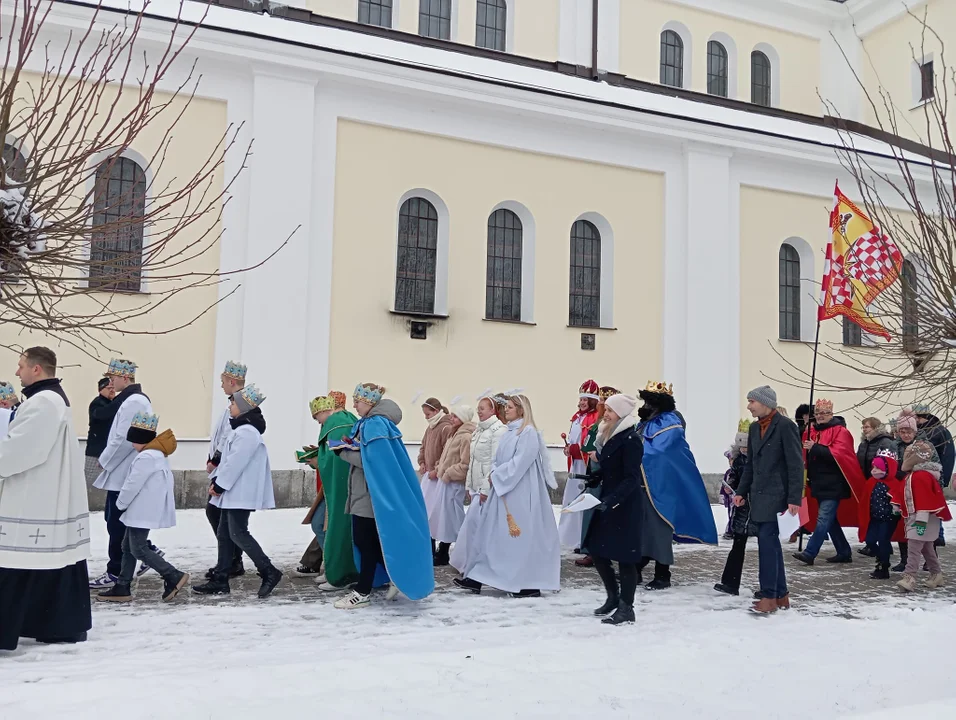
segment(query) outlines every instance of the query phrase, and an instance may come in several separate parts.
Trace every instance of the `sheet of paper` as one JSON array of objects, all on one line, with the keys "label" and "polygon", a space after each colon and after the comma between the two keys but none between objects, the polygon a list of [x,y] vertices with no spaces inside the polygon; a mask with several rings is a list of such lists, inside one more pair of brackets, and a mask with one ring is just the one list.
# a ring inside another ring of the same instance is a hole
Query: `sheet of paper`
[{"label": "sheet of paper", "polygon": [[778,516],[778,521],[779,533],[781,540],[788,540],[798,530],[801,525],[800,515],[791,515],[789,511],[786,511]]},{"label": "sheet of paper", "polygon": [[560,512],[565,513],[569,513],[582,512],[593,508],[601,503],[600,499],[586,492],[576,498],[566,507]]}]

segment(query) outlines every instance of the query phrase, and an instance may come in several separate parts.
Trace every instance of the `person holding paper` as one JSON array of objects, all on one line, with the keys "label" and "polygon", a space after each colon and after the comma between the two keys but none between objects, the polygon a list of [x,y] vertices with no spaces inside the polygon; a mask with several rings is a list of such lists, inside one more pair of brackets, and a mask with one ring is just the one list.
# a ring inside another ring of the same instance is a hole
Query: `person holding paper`
[{"label": "person holding paper", "polygon": [[[588,485],[600,485],[599,503],[595,508],[585,541],[607,592],[606,602],[593,612],[599,616],[606,616],[601,623],[615,625],[635,621],[633,605],[639,574],[638,566],[642,559],[641,536],[644,497],[641,492],[643,444],[634,414],[636,399],[631,396],[619,394],[606,399],[604,416],[599,426],[595,444],[600,467]],[[611,561],[618,561],[620,578],[619,585]]]},{"label": "person holding paper", "polygon": [[750,506],[750,518],[757,528],[760,589],[760,597],[750,610],[760,614],[769,614],[781,609],[789,609],[790,603],[782,552],[778,515],[788,511],[793,515],[798,515],[803,494],[803,458],[799,432],[795,423],[777,412],[777,393],[768,385],[751,390],[747,397],[748,411],[758,420],[749,427],[748,448],[748,460],[734,500],[736,507]]}]

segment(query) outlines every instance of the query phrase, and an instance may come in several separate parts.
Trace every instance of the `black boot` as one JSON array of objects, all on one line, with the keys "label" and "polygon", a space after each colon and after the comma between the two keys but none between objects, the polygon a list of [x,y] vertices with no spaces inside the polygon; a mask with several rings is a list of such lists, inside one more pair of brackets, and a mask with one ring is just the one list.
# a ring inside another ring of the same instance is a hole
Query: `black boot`
[{"label": "black boot", "polygon": [[671,574],[668,566],[655,561],[655,570],[654,579],[644,587],[649,590],[661,590],[670,588],[671,584]]},{"label": "black boot", "polygon": [[475,594],[481,594],[482,584],[467,577],[461,577],[459,578],[454,578],[453,583],[456,588],[470,591]]},{"label": "black boot", "polygon": [[616,591],[613,595],[609,594],[604,604],[600,607],[594,610],[594,615],[599,616],[604,616],[609,614],[616,610],[620,603],[620,598]]},{"label": "black boot", "polygon": [[739,595],[739,589],[736,589],[722,583],[714,584],[714,590],[728,595],[737,596]]},{"label": "black boot", "polygon": [[908,543],[899,543],[900,557],[900,563],[892,568],[893,572],[904,572],[908,559]]},{"label": "black boot", "polygon": [[881,580],[889,579],[890,575],[889,564],[878,563],[876,569],[868,576],[872,579]]},{"label": "black boot", "polygon": [[876,553],[875,549],[869,545],[864,546],[864,547],[857,550],[858,554],[867,557],[874,557]]},{"label": "black boot", "polygon": [[616,625],[635,622],[635,616],[633,606],[625,603],[621,602],[618,607],[612,615],[603,619],[601,624]]},{"label": "black boot", "polygon": [[261,599],[268,597],[273,591],[280,581],[284,574],[272,565],[265,571],[258,574],[263,579],[257,596]]},{"label": "black boot", "polygon": [[164,578],[164,591],[161,599],[165,602],[173,600],[184,587],[188,584],[191,576],[187,573],[178,572],[168,578]]},{"label": "black boot", "polygon": [[437,553],[437,545],[436,541],[432,537],[431,542],[433,559]]},{"label": "black boot", "polygon": [[[228,572],[228,578],[232,579],[233,578],[240,577],[245,575],[245,571],[241,554],[238,554]],[[205,577],[211,580],[216,573],[216,568],[214,567],[207,570]]]},{"label": "black boot", "polygon": [[130,589],[130,584],[123,584],[117,583],[111,588],[98,593],[96,599],[101,602],[127,603],[132,601],[132,597]]},{"label": "black boot", "polygon": [[450,543],[439,543],[437,551],[433,557],[433,565],[436,567],[449,565],[449,557]]},{"label": "black boot", "polygon": [[213,576],[205,583],[201,585],[196,585],[192,588],[195,593],[203,595],[230,594],[230,590],[227,573],[213,573]]},{"label": "black boot", "polygon": [[523,589],[516,593],[510,593],[511,597],[516,599],[527,598],[540,598],[541,594],[540,590],[534,589]]}]

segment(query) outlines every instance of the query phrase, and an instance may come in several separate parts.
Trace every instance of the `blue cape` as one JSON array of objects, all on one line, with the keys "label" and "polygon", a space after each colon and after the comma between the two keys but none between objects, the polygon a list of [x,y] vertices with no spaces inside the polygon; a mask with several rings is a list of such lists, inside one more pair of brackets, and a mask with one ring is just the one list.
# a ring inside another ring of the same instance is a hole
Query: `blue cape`
[{"label": "blue cape", "polygon": [[[402,593],[412,600],[421,600],[434,591],[434,570],[429,525],[419,480],[414,470],[396,425],[383,416],[374,416],[359,421],[352,429],[351,436],[360,438],[362,463],[372,503],[384,558],[384,567],[379,564],[373,585],[378,587],[392,581]],[[360,553],[353,545],[356,567],[361,567]]]},{"label": "blue cape", "polygon": [[640,426],[644,441],[643,470],[653,506],[657,513],[673,528],[675,541],[683,543],[696,543],[717,544],[717,530],[709,498],[704,483],[686,439],[684,430],[677,413],[669,412],[658,416]]}]

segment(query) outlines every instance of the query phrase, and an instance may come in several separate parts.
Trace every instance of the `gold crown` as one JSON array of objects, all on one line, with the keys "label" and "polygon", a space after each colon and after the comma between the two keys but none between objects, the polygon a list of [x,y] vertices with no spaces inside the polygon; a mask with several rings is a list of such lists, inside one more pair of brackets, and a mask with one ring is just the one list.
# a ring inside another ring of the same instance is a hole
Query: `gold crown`
[{"label": "gold crown", "polygon": [[673,396],[673,384],[668,385],[666,382],[657,382],[649,381],[644,391],[650,393],[662,394],[666,395]]},{"label": "gold crown", "polygon": [[748,432],[751,425],[752,421],[748,419],[744,419],[739,421],[738,426],[738,433],[744,433]]},{"label": "gold crown", "polygon": [[815,409],[819,411],[833,413],[833,402],[827,399],[820,398],[815,403]]}]

